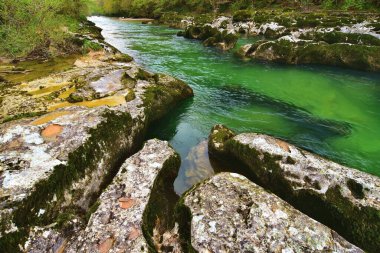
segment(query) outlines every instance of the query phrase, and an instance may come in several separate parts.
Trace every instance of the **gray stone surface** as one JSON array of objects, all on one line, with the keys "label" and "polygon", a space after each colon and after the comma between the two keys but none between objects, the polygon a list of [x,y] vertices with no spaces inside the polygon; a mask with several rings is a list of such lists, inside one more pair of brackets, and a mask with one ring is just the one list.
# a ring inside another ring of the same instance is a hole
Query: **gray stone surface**
[{"label": "gray stone surface", "polygon": [[293,208],[289,204],[240,175],[231,173],[221,173],[195,187],[184,196],[183,207],[189,208],[191,215],[191,245],[199,252],[310,252],[364,252],[346,241],[334,231],[319,223]]},{"label": "gray stone surface", "polygon": [[[11,237],[22,229],[28,229],[29,225],[53,223],[56,216],[65,210],[74,208],[86,211],[93,201],[92,196],[98,194],[102,186],[117,169],[121,162],[141,145],[147,126],[152,120],[160,118],[177,103],[193,95],[191,88],[179,80],[162,74],[152,77],[138,76],[133,79],[134,83],[133,87],[128,87],[124,82],[124,73],[133,68],[139,68],[134,61],[126,63],[117,59],[123,58],[118,54],[103,51],[91,53],[79,58],[72,69],[29,82],[10,86],[4,91],[6,100],[2,101],[1,108],[5,115],[19,117],[21,114],[24,119],[10,121],[0,126],[0,244],[3,236]],[[70,92],[81,98],[82,102],[75,102],[68,100]],[[24,106],[23,101],[30,101],[31,106]],[[36,112],[44,115],[32,117]],[[7,238],[5,244],[10,242]]]},{"label": "gray stone surface", "polygon": [[[98,200],[100,204],[95,213],[93,213],[89,222],[85,230],[74,236],[66,248],[66,252],[94,252],[98,251],[103,252],[148,252],[148,246],[143,235],[143,214],[149,200],[151,190],[160,171],[164,169],[165,163],[171,159],[179,159],[179,157],[172,148],[170,148],[167,142],[156,140],[149,140],[141,151],[126,160],[122,167],[110,186],[104,191]],[[101,250],[108,248],[108,250]]]},{"label": "gray stone surface", "polygon": [[147,207],[154,186],[160,173],[176,173],[179,167],[179,157],[166,141],[162,141],[154,139],[146,142],[143,148],[137,153],[126,160],[121,167],[118,173],[114,178],[111,184],[106,188],[97,201],[98,204],[96,210],[92,215],[85,229],[77,228],[71,236],[66,236],[58,230],[51,228],[34,228],[31,232],[25,247],[25,251],[30,252],[56,252],[57,248],[65,252],[99,252],[103,253],[120,252],[149,252],[149,246],[143,235],[143,218],[144,212]]},{"label": "gray stone surface", "polygon": [[221,125],[217,125],[212,129],[209,141],[209,151],[220,158],[232,157],[244,163],[249,169],[248,174],[252,175],[263,186],[278,195],[306,213],[332,227],[343,236],[364,249],[373,252],[380,248],[380,215],[380,178],[351,168],[343,166],[301,149],[283,141],[263,134],[247,133],[236,135],[229,129]]}]

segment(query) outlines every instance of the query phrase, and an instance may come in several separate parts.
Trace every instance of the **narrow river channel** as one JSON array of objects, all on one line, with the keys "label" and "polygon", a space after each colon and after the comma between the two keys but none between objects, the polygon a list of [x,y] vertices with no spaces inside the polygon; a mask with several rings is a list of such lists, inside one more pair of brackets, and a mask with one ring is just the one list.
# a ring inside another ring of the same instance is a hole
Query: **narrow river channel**
[{"label": "narrow river channel", "polygon": [[[232,52],[224,53],[212,48],[203,47],[201,43],[175,36],[178,30],[156,25],[144,25],[137,22],[129,22],[103,17],[93,17],[89,19],[102,29],[106,41],[120,50],[134,57],[137,62],[149,70],[169,74],[185,81],[194,89],[195,97],[178,108],[151,128],[148,136],[168,140],[182,157],[182,165],[175,186],[176,192],[180,194],[200,180],[213,174],[214,170],[224,170],[223,165],[208,161],[206,140],[212,126],[219,123],[224,124],[237,132],[247,131],[265,133],[282,138],[292,143],[346,165],[380,176],[380,74],[353,71],[334,68],[311,66],[287,66],[254,62],[245,62],[235,57]],[[248,40],[240,40],[241,45]]]}]

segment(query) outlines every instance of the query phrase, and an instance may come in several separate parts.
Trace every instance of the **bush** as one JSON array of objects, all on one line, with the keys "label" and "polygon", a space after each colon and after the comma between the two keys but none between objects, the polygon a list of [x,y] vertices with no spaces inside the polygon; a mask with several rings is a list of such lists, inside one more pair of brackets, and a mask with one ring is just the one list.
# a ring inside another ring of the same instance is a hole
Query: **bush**
[{"label": "bush", "polygon": [[236,22],[242,22],[250,20],[252,18],[252,14],[251,11],[247,10],[240,10],[236,12],[235,12],[233,16],[233,21]]},{"label": "bush", "polygon": [[1,0],[0,11],[1,22],[0,27],[0,35],[2,43],[0,45],[0,54],[10,57],[21,57],[38,52],[47,51],[45,50],[54,44],[56,45],[63,44],[69,36],[68,30],[75,31],[78,27],[78,19],[85,15],[86,3],[82,0]]}]

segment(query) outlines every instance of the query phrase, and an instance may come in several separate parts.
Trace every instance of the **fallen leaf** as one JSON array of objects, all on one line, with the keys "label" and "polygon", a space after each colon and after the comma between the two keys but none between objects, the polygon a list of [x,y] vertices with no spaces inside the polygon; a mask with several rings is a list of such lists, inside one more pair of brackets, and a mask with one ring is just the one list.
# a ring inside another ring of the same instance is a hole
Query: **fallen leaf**
[{"label": "fallen leaf", "polygon": [[125,197],[119,199],[119,203],[120,207],[124,209],[128,209],[132,207],[133,205],[134,207],[135,201],[133,199],[129,198],[123,198]]},{"label": "fallen leaf", "polygon": [[112,247],[114,242],[114,238],[110,237],[111,238],[108,238],[101,243],[98,247],[99,252],[102,253],[108,253],[109,251]]},{"label": "fallen leaf", "polygon": [[129,240],[133,240],[137,239],[140,235],[140,230],[134,227],[132,227],[131,232],[129,234],[128,238]]}]

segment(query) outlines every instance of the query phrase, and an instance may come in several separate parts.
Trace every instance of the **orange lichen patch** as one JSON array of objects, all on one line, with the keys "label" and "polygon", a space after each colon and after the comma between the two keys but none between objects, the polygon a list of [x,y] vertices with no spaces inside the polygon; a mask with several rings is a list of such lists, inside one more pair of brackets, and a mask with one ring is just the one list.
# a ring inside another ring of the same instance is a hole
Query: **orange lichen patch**
[{"label": "orange lichen patch", "polygon": [[43,116],[37,119],[32,122],[31,121],[31,125],[37,126],[40,125],[47,123],[53,120],[62,116],[67,115],[71,113],[70,111],[57,111]]},{"label": "orange lichen patch", "polygon": [[135,200],[128,198],[121,198],[117,201],[119,201],[119,206],[123,209],[128,209],[135,205]]},{"label": "orange lichen patch", "polygon": [[40,89],[39,89],[28,91],[28,94],[38,97],[42,96],[47,95],[53,92],[58,91],[64,87],[72,83],[68,82],[64,82],[57,85],[54,85]]},{"label": "orange lichen patch", "polygon": [[278,140],[276,140],[276,144],[285,151],[290,153],[290,149],[288,144],[286,142]]},{"label": "orange lichen patch", "polygon": [[60,125],[56,124],[52,124],[48,126],[43,130],[42,129],[41,135],[43,138],[48,139],[53,139],[59,135],[63,130],[63,127]]},{"label": "orange lichen patch", "polygon": [[108,238],[101,243],[98,247],[99,252],[102,253],[108,253],[109,251],[112,247],[114,243],[115,239],[110,237],[111,238]]},{"label": "orange lichen patch", "polygon": [[73,103],[65,102],[53,105],[49,107],[49,111],[53,111],[59,108],[63,108],[71,106],[84,106],[90,108],[92,108],[102,106],[111,106],[109,107],[117,106],[121,104],[126,103],[125,97],[123,96],[110,96],[112,97],[108,97],[100,99],[90,101],[86,101],[77,103]]},{"label": "orange lichen patch", "polygon": [[128,236],[128,239],[133,241],[133,240],[137,239],[140,235],[140,230],[138,228],[134,227],[133,228],[132,226],[131,231]]},{"label": "orange lichen patch", "polygon": [[58,98],[63,99],[65,99],[69,97],[70,95],[76,91],[76,88],[74,87],[71,88],[61,93],[58,97]]}]

